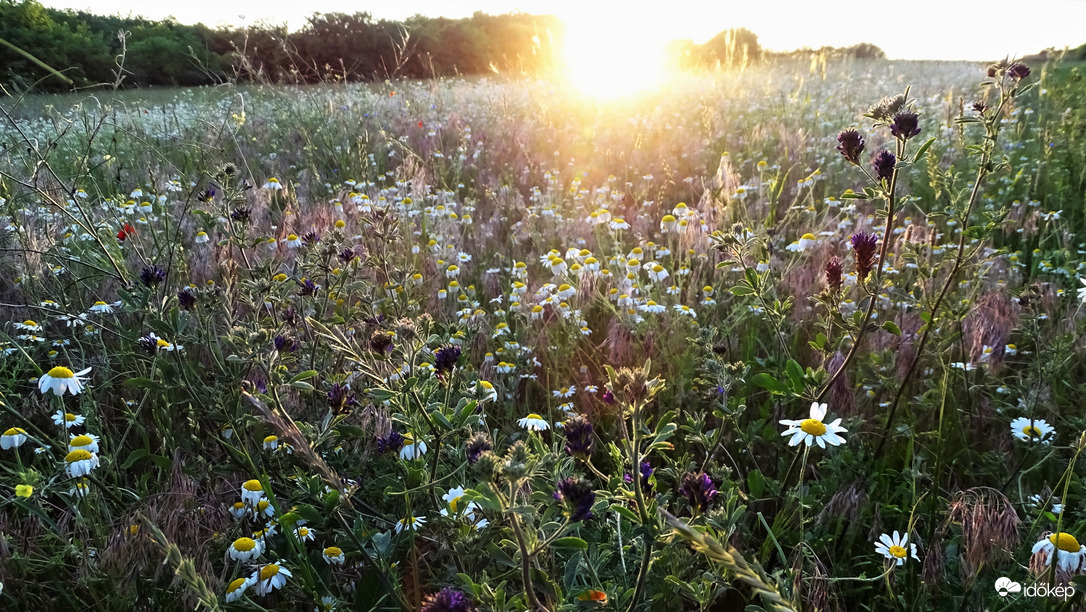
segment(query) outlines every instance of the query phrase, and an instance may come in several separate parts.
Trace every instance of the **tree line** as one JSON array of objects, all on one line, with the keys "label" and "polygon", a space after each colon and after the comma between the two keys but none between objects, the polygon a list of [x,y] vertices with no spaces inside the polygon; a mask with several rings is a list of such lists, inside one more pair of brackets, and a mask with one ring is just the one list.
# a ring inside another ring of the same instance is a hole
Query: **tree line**
[{"label": "tree line", "polygon": [[[243,28],[184,25],[172,19],[157,21],[134,17],[109,16],[43,7],[37,0],[0,0],[0,44],[0,70],[0,81],[9,91],[38,90],[53,91],[118,83],[122,86],[197,86],[231,81],[299,84],[343,80],[353,81],[396,78],[422,78],[489,73],[540,74],[560,65],[564,30],[557,17],[522,14],[491,15],[478,12],[467,18],[454,19],[416,15],[403,21],[376,19],[369,13],[314,13],[300,30],[290,33],[284,25],[261,23]],[[729,29],[700,46],[686,39],[670,45],[675,65],[686,68],[754,63],[764,56],[756,35],[746,29]],[[65,78],[50,74],[48,66],[59,70]]]}]

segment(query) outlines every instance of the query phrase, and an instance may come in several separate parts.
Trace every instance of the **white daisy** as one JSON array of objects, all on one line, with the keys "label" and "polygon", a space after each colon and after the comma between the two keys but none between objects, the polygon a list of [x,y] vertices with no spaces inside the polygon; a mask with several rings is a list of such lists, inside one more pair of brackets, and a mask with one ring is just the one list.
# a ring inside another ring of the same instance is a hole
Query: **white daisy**
[{"label": "white daisy", "polygon": [[792,436],[789,442],[789,446],[795,446],[804,441],[809,446],[816,442],[821,448],[825,448],[827,443],[833,446],[837,446],[844,443],[844,439],[837,434],[848,431],[844,428],[840,427],[841,417],[828,424],[822,423],[826,416],[827,407],[825,403],[820,404],[816,402],[811,404],[810,413],[810,418],[802,420],[783,420],[779,422],[789,428],[781,436]]},{"label": "white daisy", "polygon": [[1086,555],[1086,546],[1081,546],[1075,537],[1067,533],[1061,532],[1052,534],[1037,542],[1032,549],[1032,553],[1036,554],[1043,551],[1046,555],[1046,562],[1049,566],[1058,558],[1058,566],[1060,570],[1071,573],[1077,571],[1081,566]]},{"label": "white daisy", "polygon": [[249,506],[256,506],[264,496],[263,486],[259,480],[255,479],[251,479],[242,484],[241,491],[242,502]]},{"label": "white daisy", "polygon": [[549,429],[549,423],[537,414],[533,413],[519,420],[518,419],[518,424],[522,427],[531,431],[541,431]]},{"label": "white daisy", "polygon": [[73,477],[85,476],[101,464],[97,455],[85,449],[77,449],[68,453],[65,459],[68,474]]},{"label": "white daisy", "polygon": [[251,577],[242,577],[236,579],[229,584],[226,591],[225,600],[228,604],[241,598],[247,589],[253,584]]},{"label": "white daisy", "polygon": [[281,560],[275,563],[264,565],[260,569],[253,573],[250,579],[258,595],[265,595],[284,586],[287,578],[293,575],[287,568],[283,567]]},{"label": "white daisy", "polygon": [[425,518],[407,517],[398,521],[395,528],[395,532],[398,534],[406,529],[412,531],[417,531],[419,526],[425,524]]},{"label": "white daisy", "polygon": [[90,372],[91,368],[87,368],[79,372],[74,372],[68,368],[61,366],[56,366],[40,377],[38,384],[40,392],[44,395],[47,391],[51,391],[56,395],[61,396],[67,391],[74,395],[78,394],[82,391],[85,380],[82,378]]},{"label": "white daisy", "polygon": [[84,434],[80,435],[70,434],[70,439],[68,448],[69,452],[80,449],[86,450],[92,453],[99,453],[99,443],[100,439],[96,436],[92,434]]},{"label": "white daisy", "polygon": [[278,179],[274,177],[270,177],[267,181],[263,186],[264,189],[281,190],[282,186]]},{"label": "white daisy", "polygon": [[241,537],[234,541],[228,549],[227,553],[230,558],[237,561],[246,562],[251,561],[259,557],[262,552],[262,546],[260,542],[248,537]]},{"label": "white daisy", "polygon": [[399,455],[402,460],[413,460],[425,454],[427,450],[427,446],[424,441],[420,439],[416,441],[412,432],[404,433],[404,445],[401,449]]},{"label": "white daisy", "polygon": [[0,437],[0,449],[6,450],[19,447],[29,439],[27,433],[24,429],[12,427],[5,431]]},{"label": "white daisy", "polygon": [[[903,565],[909,555],[919,562],[916,551],[916,543],[908,545],[908,533],[902,535],[895,530],[892,537],[885,533],[880,536],[879,540],[875,545],[876,551],[892,561],[896,561],[897,566]],[[911,552],[907,552],[907,546]]]},{"label": "white daisy", "polygon": [[332,565],[343,565],[345,561],[345,556],[342,550],[336,546],[329,546],[323,550],[322,555],[326,562]]},{"label": "white daisy", "polygon": [[53,422],[57,425],[63,425],[69,429],[76,426],[80,426],[85,422],[85,417],[81,415],[76,415],[71,413],[67,413],[62,410],[59,410],[53,414]]},{"label": "white daisy", "polygon": [[1054,433],[1055,429],[1044,420],[1037,420],[1024,417],[1017,417],[1011,424],[1012,433],[1017,439],[1028,442],[1039,442],[1046,445],[1051,443],[1054,438]]}]

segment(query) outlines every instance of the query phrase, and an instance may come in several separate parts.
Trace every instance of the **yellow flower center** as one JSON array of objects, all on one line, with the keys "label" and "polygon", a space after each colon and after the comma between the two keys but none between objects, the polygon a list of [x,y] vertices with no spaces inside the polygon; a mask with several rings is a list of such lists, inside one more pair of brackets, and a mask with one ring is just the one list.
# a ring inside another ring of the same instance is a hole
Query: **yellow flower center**
[{"label": "yellow flower center", "polygon": [[278,440],[277,436],[273,435],[268,435],[264,440],[265,444],[266,443],[274,442]]},{"label": "yellow flower center", "polygon": [[270,505],[270,501],[266,500],[260,500],[257,505],[257,510],[260,512],[264,512]]},{"label": "yellow flower center", "polygon": [[79,449],[69,452],[64,460],[68,463],[73,463],[91,459],[93,455],[88,451],[84,449]]},{"label": "yellow flower center", "polygon": [[270,564],[266,565],[260,570],[259,575],[261,581],[269,580],[270,579],[279,573],[280,567],[276,564]]},{"label": "yellow flower center", "polygon": [[10,428],[4,432],[3,436],[13,436],[26,434],[25,430],[18,428]]},{"label": "yellow flower center", "polygon": [[801,240],[816,240],[816,238],[813,234],[809,233],[805,233],[805,234],[801,236]]},{"label": "yellow flower center", "polygon": [[296,241],[298,238],[299,237],[295,234],[292,234],[288,235],[288,240],[292,241]]},{"label": "yellow flower center", "polygon": [[448,502],[449,507],[453,512],[457,512],[457,508],[459,500],[463,496],[457,496]]},{"label": "yellow flower center", "polygon": [[905,548],[895,545],[889,548],[890,554],[896,558],[905,558],[907,554]]},{"label": "yellow flower center", "polygon": [[808,434],[818,437],[824,435],[827,431],[826,427],[820,420],[814,419],[805,419],[800,424],[801,430]]},{"label": "yellow flower center", "polygon": [[46,375],[52,378],[67,379],[74,378],[74,374],[73,371],[65,367],[60,366],[56,366],[49,371]]},{"label": "yellow flower center", "polygon": [[36,327],[37,325],[35,321],[31,320],[27,320],[23,322],[23,325],[29,327]]},{"label": "yellow flower center", "polygon": [[531,419],[538,420],[542,420],[541,416],[537,414],[533,413],[532,413],[525,417],[529,420],[533,420]]},{"label": "yellow flower center", "polygon": [[163,339],[159,338],[156,342],[156,345],[161,348],[171,346],[168,342]]},{"label": "yellow flower center", "polygon": [[248,579],[243,577],[233,580],[228,587],[228,592],[232,593],[242,588],[246,583]]},{"label": "yellow flower center", "polygon": [[1060,533],[1050,535],[1048,539],[1053,544],[1059,549],[1067,552],[1076,553],[1080,551],[1080,545],[1074,536],[1067,533],[1060,532]]},{"label": "yellow flower center", "polygon": [[108,305],[103,301],[96,301],[94,305],[97,306],[103,306]]},{"label": "yellow flower center", "polygon": [[302,527],[298,529],[298,533],[299,537],[306,537],[310,534],[308,528]]},{"label": "yellow flower center", "polygon": [[1033,425],[1028,425],[1022,429],[1022,433],[1028,437],[1035,438],[1040,438],[1042,435],[1041,431],[1037,427]]},{"label": "yellow flower center", "polygon": [[247,481],[243,484],[243,488],[248,491],[254,492],[258,491],[262,491],[262,486],[259,480],[253,479]]},{"label": "yellow flower center", "polygon": [[248,552],[253,550],[256,546],[255,540],[247,537],[240,537],[233,544],[233,549],[243,552]]},{"label": "yellow flower center", "polygon": [[65,413],[64,418],[65,421],[72,422],[76,421],[78,417],[75,415],[71,413]]},{"label": "yellow flower center", "polygon": [[70,439],[69,446],[76,447],[87,446],[93,443],[93,439],[86,435],[81,435]]}]

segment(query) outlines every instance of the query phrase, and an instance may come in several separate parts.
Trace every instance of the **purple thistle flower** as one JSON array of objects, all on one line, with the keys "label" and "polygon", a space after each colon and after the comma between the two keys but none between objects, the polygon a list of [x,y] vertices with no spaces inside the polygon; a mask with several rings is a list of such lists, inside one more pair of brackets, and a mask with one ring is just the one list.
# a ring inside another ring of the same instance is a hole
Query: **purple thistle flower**
[{"label": "purple thistle flower", "polygon": [[466,459],[469,464],[475,464],[483,453],[492,450],[493,446],[489,437],[485,433],[481,432],[475,434],[468,439],[465,448]]},{"label": "purple thistle flower", "polygon": [[474,612],[476,609],[467,595],[459,591],[446,587],[440,591],[429,595],[423,600],[420,612]]},{"label": "purple thistle flower", "polygon": [[701,472],[697,473],[689,472],[682,477],[679,493],[684,496],[695,511],[699,512],[707,508],[712,501],[719,493],[710,477],[706,474]]},{"label": "purple thistle flower", "polygon": [[863,137],[854,129],[848,129],[839,133],[837,139],[839,144],[836,148],[846,160],[855,165],[859,165],[860,155],[864,149],[865,143]]},{"label": "purple thistle flower", "polygon": [[839,257],[833,256],[824,268],[827,285],[835,293],[841,289],[843,283],[842,276],[842,267]]},{"label": "purple thistle flower", "polygon": [[589,483],[584,479],[578,476],[565,479],[558,484],[558,488],[553,495],[556,500],[565,502],[569,513],[570,522],[577,522],[589,519],[594,516],[591,509],[596,499],[596,494]]},{"label": "purple thistle flower", "polygon": [[851,241],[856,261],[855,265],[857,275],[860,281],[864,281],[874,267],[878,240],[876,234],[865,234],[861,232],[852,236]]},{"label": "purple thistle flower", "polygon": [[[640,467],[641,480],[640,485],[642,492],[645,496],[652,497],[656,494],[650,481],[650,478],[654,472],[654,470],[648,461],[643,461]],[[624,481],[628,484],[632,484],[634,478],[627,472],[623,477]]]},{"label": "purple thistle flower", "polygon": [[236,207],[231,213],[231,218],[236,221],[244,222],[249,220],[252,212],[252,208],[242,207]]},{"label": "purple thistle flower", "polygon": [[143,284],[149,288],[153,288],[166,279],[167,273],[160,267],[156,265],[152,265],[150,266],[145,266],[140,273],[140,279]]},{"label": "purple thistle flower", "polygon": [[896,159],[895,155],[885,150],[878,153],[872,163],[872,167],[877,178],[881,180],[891,180],[896,163]]},{"label": "purple thistle flower", "polygon": [[585,460],[590,457],[594,449],[594,427],[587,417],[578,413],[564,423],[562,430],[566,439],[565,451],[572,456]]},{"label": "purple thistle flower", "polygon": [[314,231],[310,231],[302,237],[303,242],[306,246],[311,247],[318,243],[320,239],[319,235]]},{"label": "purple thistle flower", "polygon": [[387,435],[379,437],[376,439],[377,447],[379,453],[396,452],[402,448],[405,442],[404,436],[395,430],[391,430]]},{"label": "purple thistle flower", "polygon": [[177,294],[178,302],[181,309],[185,310],[189,310],[195,306],[197,300],[195,292],[190,287],[186,287],[179,290]]},{"label": "purple thistle flower", "polygon": [[918,114],[911,112],[901,112],[894,116],[894,120],[890,127],[892,135],[903,140],[907,140],[919,134],[921,130],[918,124]]},{"label": "purple thistle flower", "polygon": [[451,372],[461,355],[462,350],[460,346],[451,344],[442,347],[435,351],[435,370],[438,376],[443,379],[447,374]]}]

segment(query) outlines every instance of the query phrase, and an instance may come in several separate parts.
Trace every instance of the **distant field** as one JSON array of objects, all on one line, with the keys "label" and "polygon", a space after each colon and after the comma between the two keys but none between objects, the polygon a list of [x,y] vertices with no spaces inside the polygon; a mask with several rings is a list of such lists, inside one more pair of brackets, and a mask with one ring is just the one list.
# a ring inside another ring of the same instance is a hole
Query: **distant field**
[{"label": "distant field", "polygon": [[1086,591],[1086,490],[1078,455],[1086,448],[1082,320],[1086,214],[1086,122],[1081,65],[1033,66],[935,62],[846,61],[824,65],[794,62],[678,77],[662,88],[606,102],[552,81],[484,78],[297,87],[257,86],[86,92],[0,100],[7,117],[0,125],[0,413],[0,606],[7,609],[546,610],[972,610],[1044,603],[1052,609],[1078,609]]}]

